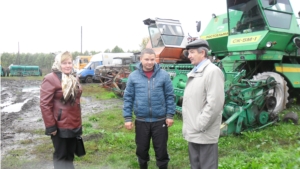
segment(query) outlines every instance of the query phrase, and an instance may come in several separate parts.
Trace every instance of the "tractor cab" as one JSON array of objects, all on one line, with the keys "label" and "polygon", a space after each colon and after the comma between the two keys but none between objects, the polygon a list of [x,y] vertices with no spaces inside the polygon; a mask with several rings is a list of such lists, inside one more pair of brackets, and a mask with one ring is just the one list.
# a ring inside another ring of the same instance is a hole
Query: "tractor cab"
[{"label": "tractor cab", "polygon": [[[259,31],[264,30],[270,30],[281,29],[281,32],[285,32],[287,30],[291,28],[292,19],[293,13],[289,0],[236,0],[228,0],[227,2],[228,8],[228,12],[230,20],[229,25],[231,31],[229,32],[232,34],[246,33]],[[236,11],[234,13],[229,11]]]},{"label": "tractor cab", "polygon": [[182,53],[186,45],[187,41],[187,40],[184,35],[184,33],[182,29],[181,24],[178,20],[166,19],[157,18],[155,19],[150,19],[150,18],[143,21],[145,25],[148,25],[150,40],[151,45],[156,54],[156,62],[159,63],[176,63],[181,62],[185,59]]},{"label": "tractor cab", "polygon": [[280,51],[284,55],[290,54],[294,55],[300,46],[300,33],[297,21],[291,6],[290,1],[286,0],[227,0],[227,6],[229,38],[227,46],[229,52],[234,51],[257,50],[257,53],[265,53],[262,51]]}]

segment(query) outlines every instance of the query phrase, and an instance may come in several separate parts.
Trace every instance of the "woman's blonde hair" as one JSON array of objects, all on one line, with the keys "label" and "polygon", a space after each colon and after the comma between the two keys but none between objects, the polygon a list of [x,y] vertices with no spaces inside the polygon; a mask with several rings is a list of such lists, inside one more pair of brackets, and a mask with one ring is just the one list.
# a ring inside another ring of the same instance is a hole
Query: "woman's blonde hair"
[{"label": "woman's blonde hair", "polygon": [[70,52],[66,51],[67,52],[62,53],[61,58],[61,63],[67,59],[71,59],[72,61],[72,54]]}]

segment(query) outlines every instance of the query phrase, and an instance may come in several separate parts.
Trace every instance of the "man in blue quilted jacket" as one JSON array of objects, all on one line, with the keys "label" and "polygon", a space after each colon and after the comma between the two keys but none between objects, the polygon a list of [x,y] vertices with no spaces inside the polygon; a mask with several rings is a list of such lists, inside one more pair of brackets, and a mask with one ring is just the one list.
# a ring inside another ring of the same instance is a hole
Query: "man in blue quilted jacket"
[{"label": "man in blue quilted jacket", "polygon": [[141,52],[140,63],[137,65],[137,69],[131,73],[128,79],[124,95],[124,100],[123,115],[125,119],[125,128],[129,130],[133,129],[132,112],[134,112],[135,118],[135,128],[136,154],[138,158],[139,165],[141,169],[146,169],[148,168],[150,141],[152,139],[154,150],[155,150],[156,164],[160,169],[167,169],[169,160],[170,160],[167,150],[168,132],[168,127],[171,127],[173,123],[173,118],[175,111],[174,94],[171,80],[169,75],[165,70],[161,69],[155,61],[155,53],[152,49],[146,48]]}]

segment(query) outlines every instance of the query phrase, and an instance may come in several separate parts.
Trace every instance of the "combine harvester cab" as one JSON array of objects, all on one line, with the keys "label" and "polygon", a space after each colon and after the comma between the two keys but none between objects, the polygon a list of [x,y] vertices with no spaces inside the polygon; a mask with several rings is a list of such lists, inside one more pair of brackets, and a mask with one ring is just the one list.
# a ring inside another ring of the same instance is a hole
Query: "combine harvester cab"
[{"label": "combine harvester cab", "polygon": [[160,64],[160,67],[168,72],[170,75],[174,89],[174,93],[176,97],[176,111],[181,113],[182,99],[185,86],[186,86],[187,78],[186,74],[191,71],[194,66],[190,64],[189,59],[184,56],[183,52],[188,42],[187,36],[185,36],[181,26],[181,24],[178,20],[155,18],[157,19],[147,19],[143,21],[145,25],[147,25],[149,30],[150,40],[147,45],[148,48],[152,48],[156,54],[156,62]]},{"label": "combine harvester cab", "polygon": [[[295,98],[300,102],[300,57],[299,53],[300,43],[300,30],[295,16],[290,3],[288,0],[227,0],[227,14],[214,17],[203,32],[201,38],[207,40],[211,48],[211,54],[216,58],[216,62],[223,71],[226,79],[225,86],[225,103],[223,113],[223,122],[221,130],[222,135],[237,133],[248,130],[258,129],[269,125],[277,121],[279,113],[286,108],[287,103]],[[290,119],[297,123],[299,117],[294,113],[289,113],[285,115],[284,120]]]}]

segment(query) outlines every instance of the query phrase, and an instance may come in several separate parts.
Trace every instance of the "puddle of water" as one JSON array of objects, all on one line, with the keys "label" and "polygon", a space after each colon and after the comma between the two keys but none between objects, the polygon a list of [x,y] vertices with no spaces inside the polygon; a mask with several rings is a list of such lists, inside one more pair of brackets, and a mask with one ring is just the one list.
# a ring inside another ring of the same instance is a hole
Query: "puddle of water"
[{"label": "puddle of water", "polygon": [[1,87],[1,92],[5,90],[6,90],[7,87],[2,87],[1,85],[0,89]]},{"label": "puddle of water", "polygon": [[0,106],[1,108],[12,104],[12,101],[6,101],[8,102],[1,103]]},{"label": "puddle of water", "polygon": [[20,103],[12,104],[8,106],[3,108],[1,111],[2,112],[6,112],[10,113],[13,112],[17,112],[21,111],[22,106],[26,103],[28,103],[26,102],[30,99],[26,99],[25,101]]},{"label": "puddle of water", "polygon": [[22,88],[22,92],[32,92],[33,91],[40,90],[40,87],[38,86],[26,86]]}]

